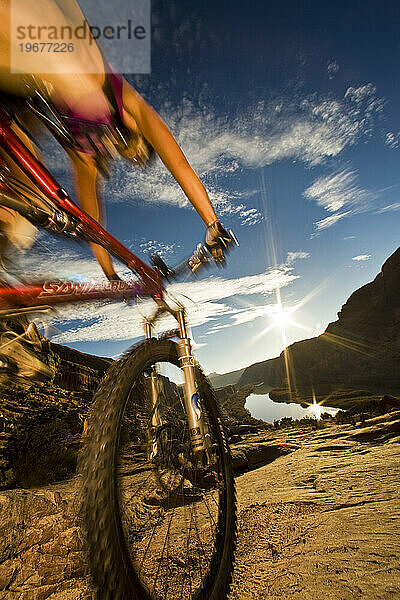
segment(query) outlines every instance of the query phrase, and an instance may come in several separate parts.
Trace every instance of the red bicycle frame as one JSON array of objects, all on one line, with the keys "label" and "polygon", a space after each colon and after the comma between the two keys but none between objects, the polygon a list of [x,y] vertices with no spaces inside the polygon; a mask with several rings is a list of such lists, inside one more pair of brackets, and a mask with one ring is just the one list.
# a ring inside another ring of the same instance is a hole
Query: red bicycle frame
[{"label": "red bicycle frame", "polygon": [[[6,110],[0,107],[0,146],[53,205],[74,219],[78,224],[78,229],[74,233],[77,237],[99,244],[140,277],[140,281],[129,284],[122,282],[111,282],[104,284],[65,282],[47,282],[15,287],[0,287],[0,308],[40,306],[68,302],[75,302],[106,298],[121,298],[129,296],[145,296],[161,299],[164,291],[161,274],[157,268],[152,268],[140,259],[74,203],[67,193],[47,170],[27,148],[11,128],[12,119]],[[1,191],[5,193],[10,192],[15,195],[15,192],[7,187],[7,182],[1,182],[0,203],[1,205]]]}]

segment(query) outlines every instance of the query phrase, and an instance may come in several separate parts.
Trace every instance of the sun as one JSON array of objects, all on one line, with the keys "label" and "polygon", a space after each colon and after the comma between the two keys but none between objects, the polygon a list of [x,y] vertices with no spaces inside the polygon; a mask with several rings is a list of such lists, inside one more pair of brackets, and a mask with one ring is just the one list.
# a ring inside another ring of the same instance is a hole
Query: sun
[{"label": "sun", "polygon": [[293,313],[296,309],[296,307],[284,307],[283,303],[279,299],[277,303],[271,307],[269,312],[269,316],[271,320],[271,326],[279,328],[283,330],[290,326],[297,326],[297,323],[294,323],[291,318]]},{"label": "sun", "polygon": [[321,417],[322,409],[320,404],[316,402],[315,398],[314,401],[312,405],[311,406],[313,414],[314,412],[314,416],[318,421]]},{"label": "sun", "polygon": [[288,311],[283,309],[281,305],[278,305],[275,310],[271,315],[273,323],[277,326],[284,328],[291,324],[290,315],[292,314]]}]

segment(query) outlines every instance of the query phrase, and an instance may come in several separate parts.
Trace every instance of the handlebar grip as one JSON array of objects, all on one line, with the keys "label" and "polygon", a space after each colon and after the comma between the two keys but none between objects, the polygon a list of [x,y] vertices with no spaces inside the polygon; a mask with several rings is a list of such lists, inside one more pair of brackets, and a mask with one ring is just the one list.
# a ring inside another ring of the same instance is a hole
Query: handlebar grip
[{"label": "handlebar grip", "polygon": [[188,261],[188,265],[191,271],[194,272],[203,264],[207,264],[210,260],[210,253],[206,245],[198,244],[194,252]]},{"label": "handlebar grip", "polygon": [[[188,272],[195,273],[200,267],[208,264],[212,259],[211,253],[206,244],[199,243],[191,256],[172,268],[168,267],[161,257],[156,253],[151,255],[150,259],[152,263],[159,271],[164,278],[168,280],[172,279],[176,279]],[[232,240],[232,244],[239,245],[236,237],[230,229],[229,231]]]}]

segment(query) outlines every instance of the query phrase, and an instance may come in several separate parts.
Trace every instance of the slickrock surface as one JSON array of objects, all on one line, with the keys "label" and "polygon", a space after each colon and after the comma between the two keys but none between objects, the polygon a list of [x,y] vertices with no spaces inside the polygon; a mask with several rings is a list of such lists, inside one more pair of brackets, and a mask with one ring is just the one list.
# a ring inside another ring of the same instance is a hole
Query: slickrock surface
[{"label": "slickrock surface", "polygon": [[[373,423],[362,429],[356,429],[351,425],[336,426],[322,432],[296,435],[296,441],[302,446],[297,451],[238,478],[239,524],[237,559],[231,600],[294,598],[301,600],[393,599],[400,597],[400,479],[400,412],[395,415],[384,415],[391,421],[372,419]],[[291,433],[287,433],[287,439],[293,442]]]},{"label": "slickrock surface", "polygon": [[[244,455],[251,470],[237,477],[239,520],[238,546],[233,585],[229,600],[271,599],[292,598],[298,600],[394,599],[400,597],[400,515],[400,410],[356,425],[327,425],[322,429],[287,429],[250,435],[234,445],[234,453]],[[77,507],[73,497],[76,479],[42,488],[0,492],[0,600],[87,600],[90,596],[85,573],[85,557],[76,520]]]},{"label": "slickrock surface", "polygon": [[88,589],[84,578],[85,568],[85,560],[80,533],[76,521],[77,508],[74,499],[75,480],[39,489],[5,491],[0,493],[0,600],[41,600],[49,598],[53,600],[75,600],[89,598]]}]

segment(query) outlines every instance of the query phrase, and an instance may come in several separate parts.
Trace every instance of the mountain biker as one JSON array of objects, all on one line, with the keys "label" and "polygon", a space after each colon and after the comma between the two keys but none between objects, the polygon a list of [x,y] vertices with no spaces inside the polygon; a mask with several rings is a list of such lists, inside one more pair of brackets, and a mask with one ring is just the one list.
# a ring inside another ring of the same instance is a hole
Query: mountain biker
[{"label": "mountain biker", "polygon": [[[206,240],[216,262],[224,262],[223,252],[231,241],[230,236],[219,222],[205,189],[198,176],[193,170],[169,129],[157,113],[124,78],[113,72],[105,73],[105,84],[98,91],[96,97],[91,93],[89,98],[83,94],[75,104],[69,95],[58,91],[52,98],[60,113],[65,115],[67,123],[77,139],[76,147],[68,151],[73,165],[78,200],[84,210],[98,221],[100,213],[98,196],[96,186],[99,176],[99,164],[104,155],[101,124],[108,124],[112,130],[123,133],[113,145],[115,149],[121,156],[134,164],[144,165],[148,159],[151,147],[156,152],[179,184],[207,227]],[[102,247],[91,245],[96,257],[109,280],[115,278],[116,274],[108,253]],[[97,102],[97,116],[93,118],[94,107]]]},{"label": "mountain biker", "polygon": [[[135,165],[144,165],[148,160],[151,149],[155,151],[176,180],[206,225],[206,243],[216,263],[224,263],[224,252],[232,241],[231,237],[218,220],[207,193],[199,178],[190,165],[169,129],[159,115],[123,77],[114,71],[103,58],[93,40],[82,49],[79,58],[86,63],[85,69],[80,69],[76,55],[66,57],[72,64],[64,64],[64,72],[51,74],[52,69],[43,64],[43,73],[47,67],[50,74],[31,77],[21,73],[11,74],[10,65],[10,47],[16,41],[9,38],[9,31],[5,27],[0,35],[0,89],[21,96],[30,95],[35,88],[44,92],[56,109],[63,122],[72,134],[75,143],[65,148],[70,158],[78,202],[85,211],[96,220],[101,221],[101,209],[99,199],[99,187],[102,173],[110,156],[116,153]],[[35,0],[31,21],[43,24],[42,14],[51,15],[52,23],[70,23],[83,16],[78,5],[69,1],[69,11],[66,15],[55,0]],[[109,280],[119,279],[109,254],[101,246],[91,244],[95,256]],[[11,212],[0,208],[0,225],[4,241],[11,229],[6,224]],[[9,9],[4,2],[0,7],[0,17],[3,23],[8,23],[3,12]],[[13,0],[20,3],[22,9],[27,11],[27,3],[22,0]],[[48,53],[40,59],[51,61],[54,57]],[[7,339],[7,348],[12,343]],[[15,217],[20,224],[21,219]],[[88,65],[94,65],[91,70]]]}]

